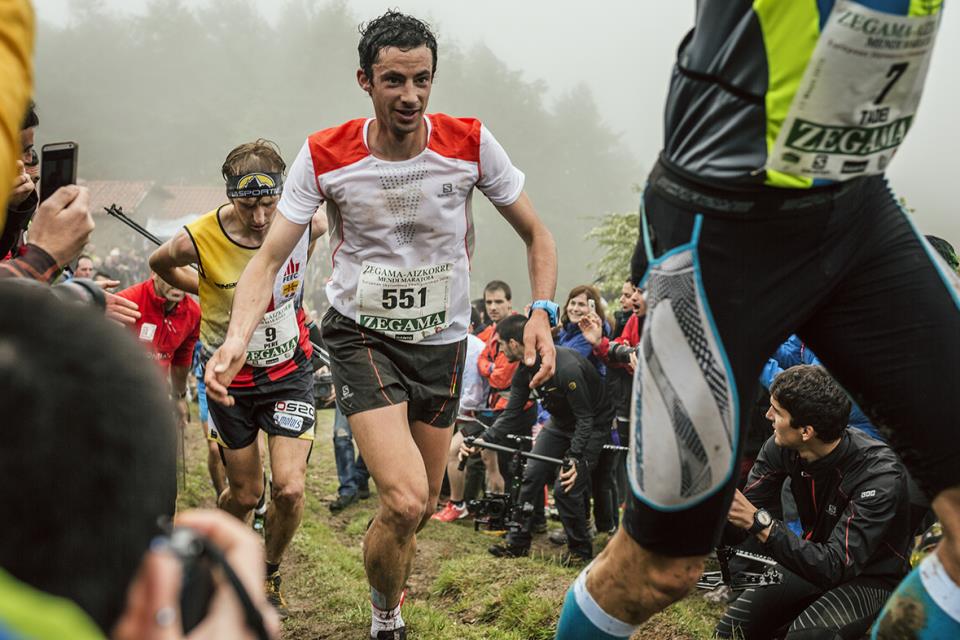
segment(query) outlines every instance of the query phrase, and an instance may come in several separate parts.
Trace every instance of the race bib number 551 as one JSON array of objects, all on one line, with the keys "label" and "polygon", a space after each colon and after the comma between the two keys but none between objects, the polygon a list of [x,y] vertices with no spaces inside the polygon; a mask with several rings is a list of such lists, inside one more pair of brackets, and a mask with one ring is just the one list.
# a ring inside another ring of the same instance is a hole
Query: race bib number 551
[{"label": "race bib number 551", "polygon": [[877,11],[848,0],[838,0],[823,29],[768,159],[768,168],[795,175],[833,180],[842,180],[884,172],[911,127],[919,104],[940,18],[935,2],[931,2],[930,16],[901,16]]},{"label": "race bib number 551", "polygon": [[364,262],[361,267],[357,298],[357,324],[401,341],[416,342],[440,332],[450,324],[448,313],[450,286],[453,264],[449,263],[406,269]]}]

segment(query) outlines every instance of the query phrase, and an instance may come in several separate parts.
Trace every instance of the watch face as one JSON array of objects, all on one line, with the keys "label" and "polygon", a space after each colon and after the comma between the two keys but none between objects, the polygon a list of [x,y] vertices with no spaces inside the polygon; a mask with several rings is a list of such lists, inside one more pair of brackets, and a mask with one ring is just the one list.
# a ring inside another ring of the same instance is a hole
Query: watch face
[{"label": "watch face", "polygon": [[758,523],[765,528],[771,524],[773,519],[769,512],[765,510],[761,509],[756,513],[755,518]]}]

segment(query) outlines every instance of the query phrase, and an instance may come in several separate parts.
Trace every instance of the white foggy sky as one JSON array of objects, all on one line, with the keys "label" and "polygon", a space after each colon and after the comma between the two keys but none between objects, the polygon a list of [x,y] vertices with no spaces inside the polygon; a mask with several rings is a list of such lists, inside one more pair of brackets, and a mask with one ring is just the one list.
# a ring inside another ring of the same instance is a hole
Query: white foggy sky
[{"label": "white foggy sky", "polygon": [[[523,71],[526,78],[544,80],[552,97],[582,82],[591,88],[602,118],[614,131],[619,132],[646,169],[654,162],[662,140],[662,112],[667,82],[677,46],[692,23],[695,0],[656,2],[652,0],[593,0],[589,3],[564,0],[401,0],[346,0],[345,4],[361,21],[379,14],[389,7],[412,13],[429,20],[443,40],[456,42],[461,49],[481,41],[511,67]],[[921,108],[913,129],[888,173],[892,186],[914,208],[921,231],[941,235],[960,247],[960,206],[951,188],[960,164],[960,127],[953,123],[960,94],[960,75],[950,65],[960,59],[960,19],[947,3]],[[70,0],[33,0],[39,19],[57,24],[64,24]],[[104,5],[120,11],[137,12],[147,4],[146,0],[103,0]],[[255,0],[265,14],[283,0]],[[186,4],[203,4],[202,0],[195,0]],[[643,184],[643,174],[634,181]]]}]

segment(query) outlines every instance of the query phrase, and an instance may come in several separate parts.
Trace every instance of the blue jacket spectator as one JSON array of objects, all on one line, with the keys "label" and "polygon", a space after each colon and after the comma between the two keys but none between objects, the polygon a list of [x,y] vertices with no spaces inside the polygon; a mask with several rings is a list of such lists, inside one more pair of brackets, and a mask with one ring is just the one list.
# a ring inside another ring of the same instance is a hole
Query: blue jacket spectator
[{"label": "blue jacket spectator", "polygon": [[[811,350],[794,333],[777,350],[767,363],[762,371],[760,380],[764,387],[768,389],[778,374],[790,367],[803,364],[823,366],[827,369]],[[849,420],[849,426],[861,430],[871,437],[881,441],[886,441],[856,403],[851,400],[852,404]]]}]

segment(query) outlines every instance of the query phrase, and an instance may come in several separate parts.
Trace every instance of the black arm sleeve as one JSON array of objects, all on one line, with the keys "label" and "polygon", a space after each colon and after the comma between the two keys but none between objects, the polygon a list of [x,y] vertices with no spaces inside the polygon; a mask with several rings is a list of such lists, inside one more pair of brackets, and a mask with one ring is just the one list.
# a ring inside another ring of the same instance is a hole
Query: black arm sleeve
[{"label": "black arm sleeve", "polygon": [[491,427],[487,428],[481,438],[488,442],[494,442],[508,434],[517,432],[524,424],[524,408],[530,396],[529,384],[534,370],[521,363],[512,376],[507,405]]},{"label": "black arm sleeve", "polygon": [[593,400],[590,396],[587,383],[578,367],[571,367],[569,371],[558,371],[556,378],[558,383],[564,391],[566,400],[574,417],[575,423],[574,432],[567,455],[581,460],[594,427],[596,411]]},{"label": "black arm sleeve", "polygon": [[782,508],[780,497],[783,484],[788,475],[788,471],[783,458],[785,454],[784,450],[777,446],[772,435],[762,446],[750,471],[742,493],[756,508],[763,508],[776,514],[782,513]]},{"label": "black arm sleeve", "polygon": [[[783,451],[774,443],[774,438],[770,437],[762,447],[748,475],[743,492],[746,498],[757,508],[764,508],[776,517],[780,517],[783,513],[780,498],[783,483],[789,474],[783,463]],[[727,523],[722,536],[723,543],[727,545],[737,545],[743,542],[749,535],[746,530]]]}]

